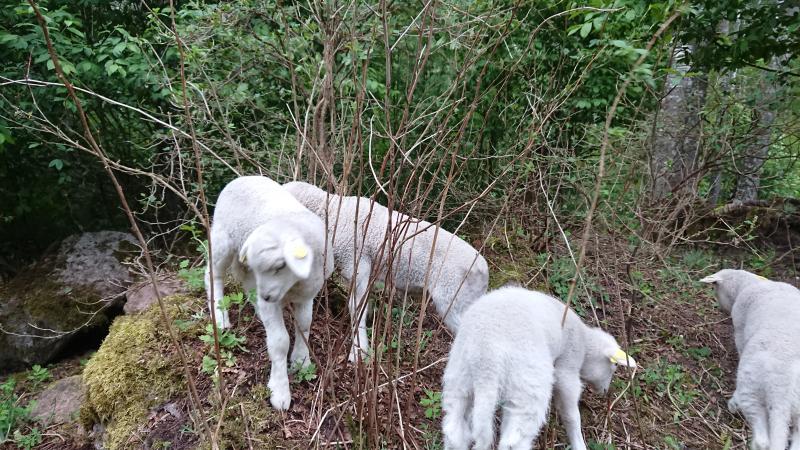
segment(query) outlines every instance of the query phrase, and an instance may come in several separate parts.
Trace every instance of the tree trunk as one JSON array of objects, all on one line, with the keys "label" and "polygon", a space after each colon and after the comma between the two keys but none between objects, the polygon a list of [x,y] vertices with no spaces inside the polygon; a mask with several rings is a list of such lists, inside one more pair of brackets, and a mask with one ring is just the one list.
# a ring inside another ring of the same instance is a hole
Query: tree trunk
[{"label": "tree trunk", "polygon": [[697,179],[688,180],[695,170],[700,142],[701,121],[700,117],[705,101],[707,83],[705,77],[687,76],[690,69],[683,56],[692,51],[692,45],[676,45],[672,58],[672,68],[676,71],[667,77],[665,85],[665,95],[662,100],[654,133],[650,164],[651,174],[651,199],[660,200],[668,196],[672,191],[681,190],[695,191]]},{"label": "tree trunk", "polygon": [[337,44],[337,27],[340,19],[334,12],[335,3],[330,9],[326,10],[326,18],[320,24],[323,40],[323,54],[324,74],[321,84],[319,101],[315,105],[313,116],[312,147],[309,157],[309,175],[313,183],[317,184],[323,181],[330,184],[335,184],[335,179],[333,175],[334,161],[334,155],[330,141],[335,130],[336,114],[335,91],[334,93],[335,60]]},{"label": "tree trunk", "polygon": [[[751,146],[737,164],[736,170],[738,174],[736,190],[734,199],[743,202],[758,200],[758,193],[761,169],[769,154],[769,149],[772,142],[772,126],[776,116],[774,108],[777,97],[777,83],[772,73],[763,71],[759,83],[760,97],[755,106],[754,117],[755,124],[754,129],[754,138]],[[780,65],[777,58],[774,58],[768,66],[773,69],[777,69]]]},{"label": "tree trunk", "polygon": [[[711,186],[709,194],[709,203],[714,206],[718,204],[722,189],[723,170],[723,166],[719,166],[712,172],[712,177]],[[732,82],[736,77],[736,70],[726,70],[719,75],[719,84],[722,95],[729,97],[732,95],[731,90],[733,86]],[[724,19],[720,21],[718,28],[719,33],[724,36],[728,36],[733,32],[739,31],[739,20],[737,19],[733,24],[733,31],[731,22]]]}]

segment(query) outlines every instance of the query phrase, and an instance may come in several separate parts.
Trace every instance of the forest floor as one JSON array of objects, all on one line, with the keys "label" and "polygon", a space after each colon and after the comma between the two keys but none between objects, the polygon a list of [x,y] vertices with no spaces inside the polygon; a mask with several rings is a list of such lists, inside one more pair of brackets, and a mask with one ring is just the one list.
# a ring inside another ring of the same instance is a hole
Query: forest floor
[{"label": "forest floor", "polygon": [[[723,267],[743,267],[777,280],[799,284],[793,258],[775,257],[785,251],[784,243],[754,238],[741,250],[733,247],[699,246],[676,248],[668,255],[645,252],[625,236],[609,233],[596,236],[588,253],[587,275],[573,307],[589,324],[599,324],[618,338],[641,365],[634,373],[619,368],[609,396],[601,397],[586,389],[581,401],[583,430],[590,449],[745,449],[749,434],[742,418],[727,411],[726,403],[733,390],[737,359],[730,320],[717,308],[712,290],[696,281]],[[231,365],[223,370],[230,399],[220,407],[213,378],[203,371],[203,357],[212,351],[201,338],[206,311],[201,292],[174,322],[191,331],[181,334],[211,427],[216,426],[221,410],[227,411],[219,435],[228,448],[309,448],[442,449],[440,401],[441,379],[451,338],[430,306],[420,319],[418,299],[390,309],[392,332],[384,340],[379,361],[355,366],[347,362],[349,316],[345,308],[346,284],[332,280],[325,298],[317,303],[311,335],[312,358],[317,369],[292,375],[292,406],[286,414],[273,411],[269,405],[266,386],[268,367],[264,330],[249,304],[231,312],[234,334],[247,340],[240,346],[231,346]],[[554,243],[539,249],[525,233],[500,233],[480,242],[490,266],[492,288],[510,281],[565,297],[574,270],[567,247]],[[189,400],[181,394],[154,409],[129,440],[130,448],[176,449],[205,447],[188,414]],[[43,432],[45,440],[36,449],[92,448],[87,435],[56,426]],[[535,448],[567,449],[566,438],[553,410]],[[81,371],[81,364],[72,361],[52,367],[53,373],[68,375]],[[378,442],[365,437],[369,434],[382,436]]]}]

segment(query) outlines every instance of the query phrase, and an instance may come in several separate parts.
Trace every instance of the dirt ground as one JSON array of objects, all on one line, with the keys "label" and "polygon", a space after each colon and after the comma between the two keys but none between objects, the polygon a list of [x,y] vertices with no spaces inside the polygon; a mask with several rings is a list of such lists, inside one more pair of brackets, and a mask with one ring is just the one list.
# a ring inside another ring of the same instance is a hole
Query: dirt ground
[{"label": "dirt ground", "polygon": [[[721,267],[753,266],[753,255],[778,255],[782,251],[768,242],[755,242],[745,251],[696,245],[676,250],[669,255],[647,254],[631,245],[625,236],[599,236],[589,255],[585,284],[573,307],[587,322],[601,325],[617,337],[641,365],[634,373],[620,368],[609,395],[603,398],[586,389],[581,402],[584,435],[591,449],[745,449],[749,433],[741,417],[728,412],[726,402],[733,390],[736,359],[730,320],[716,307],[711,289],[695,281]],[[285,414],[271,410],[265,386],[269,367],[264,330],[249,304],[231,313],[235,334],[247,338],[243,348],[234,350],[235,364],[225,368],[225,389],[230,399],[220,406],[212,377],[201,371],[203,356],[210,353],[209,347],[194,336],[183,336],[209,425],[215,430],[222,410],[226,413],[219,433],[230,448],[443,449],[440,431],[440,382],[452,336],[445,329],[430,306],[420,317],[419,299],[409,299],[404,309],[401,295],[393,299],[391,308],[385,306],[386,298],[375,291],[373,299],[385,304],[375,310],[391,320],[380,321],[379,335],[385,336],[378,356],[358,366],[347,363],[349,317],[344,306],[347,286],[333,280],[316,306],[311,335],[312,358],[317,367],[313,377],[293,375],[291,408]],[[544,251],[534,251],[522,238],[503,246],[487,240],[484,254],[490,263],[493,287],[508,281],[559,294],[571,276],[567,249],[554,245]],[[188,397],[180,397],[154,409],[131,441],[131,448],[162,448],[177,449],[203,447],[197,421],[190,418]],[[42,449],[92,449],[90,436],[54,428],[46,431]],[[567,449],[566,438],[553,410],[535,448]],[[770,277],[798,284],[796,269],[786,258],[772,265],[769,261],[757,271]],[[203,316],[204,302],[199,293],[193,321]],[[73,365],[65,374],[80,370]]]}]

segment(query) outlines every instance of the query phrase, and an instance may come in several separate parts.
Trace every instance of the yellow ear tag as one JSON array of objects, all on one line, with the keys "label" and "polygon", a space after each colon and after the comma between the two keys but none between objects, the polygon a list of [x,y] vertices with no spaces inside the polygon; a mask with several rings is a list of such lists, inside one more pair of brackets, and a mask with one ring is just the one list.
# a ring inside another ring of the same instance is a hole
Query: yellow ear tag
[{"label": "yellow ear tag", "polygon": [[768,280],[767,278],[756,274],[756,277],[762,280]]},{"label": "yellow ear tag", "polygon": [[293,254],[294,257],[298,259],[303,259],[307,256],[308,252],[306,247],[301,245],[297,245],[294,249]]},{"label": "yellow ear tag", "polygon": [[611,356],[609,358],[612,363],[618,364],[623,363],[627,363],[628,359],[628,355],[621,349],[617,349],[617,351]]}]

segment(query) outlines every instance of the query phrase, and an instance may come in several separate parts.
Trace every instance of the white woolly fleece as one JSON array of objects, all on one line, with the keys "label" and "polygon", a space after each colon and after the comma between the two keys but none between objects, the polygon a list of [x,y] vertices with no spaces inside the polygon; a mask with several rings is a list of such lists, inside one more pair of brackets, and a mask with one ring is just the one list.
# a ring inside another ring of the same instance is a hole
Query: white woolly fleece
[{"label": "white woolly fleece", "polygon": [[635,366],[635,362],[622,351],[613,337],[599,329],[586,326],[575,313],[569,310],[563,328],[561,323],[565,308],[562,302],[545,294],[516,287],[507,287],[490,292],[476,301],[465,313],[453,344],[443,378],[442,406],[444,411],[443,432],[446,450],[467,450],[474,443],[474,450],[487,450],[493,445],[495,412],[499,404],[503,415],[498,449],[530,450],[546,418],[551,396],[555,390],[557,409],[566,429],[571,448],[575,450],[587,450],[582,434],[578,403],[583,387],[582,381],[588,382],[600,393],[606,392],[618,364]]},{"label": "white woolly fleece", "polygon": [[[313,311],[313,300],[333,270],[333,259],[323,222],[299,203],[277,183],[268,178],[260,176],[244,176],[231,181],[221,192],[215,208],[211,234],[213,270],[213,280],[210,279],[210,270],[206,269],[206,285],[210,308],[223,297],[223,279],[229,269],[248,295],[254,291],[257,312],[266,329],[268,352],[271,362],[270,379],[268,385],[271,391],[271,404],[277,409],[284,410],[289,407],[291,396],[288,379],[287,356],[290,341],[283,318],[283,305],[292,303],[295,316],[295,341],[291,357],[293,363],[304,365],[310,364],[307,344]],[[228,312],[216,307],[217,324],[221,328],[230,327]],[[212,283],[215,303],[211,298]]]},{"label": "white woolly fleece", "polygon": [[[385,280],[390,248],[394,251],[392,267],[394,289],[420,294],[426,285],[437,311],[449,329],[456,331],[462,311],[485,292],[488,286],[488,266],[484,258],[468,243],[440,227],[395,211],[390,214],[387,208],[365,197],[334,195],[305,182],[289,182],[283,187],[315,214],[327,221],[329,235],[332,239],[335,264],[345,279],[351,282],[355,276],[355,291],[351,293],[349,304],[351,316],[358,326],[350,356],[351,361],[356,360],[359,347],[363,353],[368,347],[366,328],[366,298],[370,275],[374,271],[377,280]],[[391,247],[384,246],[385,242],[395,242]]]},{"label": "white woolly fleece", "polygon": [[755,450],[786,450],[792,432],[791,450],[800,450],[800,290],[786,283],[772,281],[743,270],[724,269],[699,281],[715,285],[717,298],[722,310],[730,314],[733,322],[735,342],[739,357],[736,381],[736,389],[728,404],[730,410],[742,412],[752,429],[753,437],[751,448]]}]

